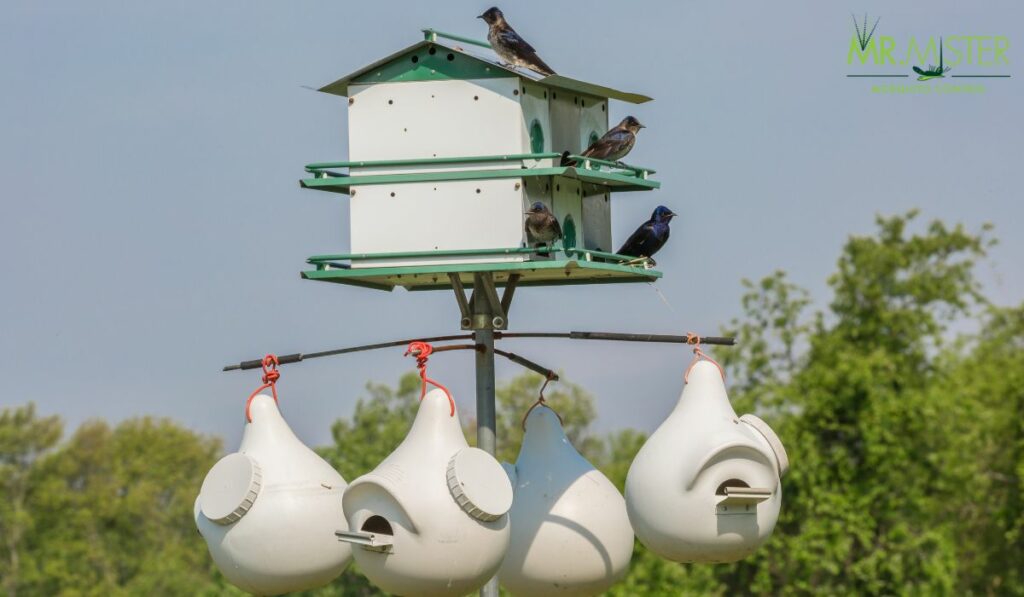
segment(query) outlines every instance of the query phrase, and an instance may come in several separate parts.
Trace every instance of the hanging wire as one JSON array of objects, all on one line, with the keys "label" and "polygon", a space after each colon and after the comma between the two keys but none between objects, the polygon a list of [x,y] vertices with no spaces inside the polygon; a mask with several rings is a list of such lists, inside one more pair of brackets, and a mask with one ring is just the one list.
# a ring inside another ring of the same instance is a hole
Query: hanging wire
[{"label": "hanging wire", "polygon": [[671,312],[674,317],[679,318],[679,313],[675,309],[666,296],[653,282],[647,282],[647,285],[657,294],[660,299],[664,304]]},{"label": "hanging wire", "polygon": [[526,421],[531,412],[538,406],[544,406],[556,414],[560,423],[564,428],[564,421],[559,413],[548,405],[544,396],[544,391],[551,380],[552,381],[557,381],[557,377],[547,376],[539,391],[538,399],[530,406],[522,418],[521,425],[525,433],[526,427]]}]

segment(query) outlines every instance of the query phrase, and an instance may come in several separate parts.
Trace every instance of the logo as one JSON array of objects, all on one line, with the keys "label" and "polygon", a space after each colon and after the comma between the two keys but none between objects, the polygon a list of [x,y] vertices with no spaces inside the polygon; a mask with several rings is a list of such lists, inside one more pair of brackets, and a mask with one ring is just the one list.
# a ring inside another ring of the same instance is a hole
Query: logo
[{"label": "logo", "polygon": [[944,78],[944,74],[950,71],[952,67],[944,67],[943,58],[943,44],[942,39],[940,36],[939,53],[939,66],[930,65],[926,71],[917,66],[913,66],[913,71],[920,75],[917,80],[920,81],[924,81],[936,78]]},{"label": "logo", "polygon": [[875,22],[870,32],[867,31],[867,15],[865,12],[863,26],[863,30],[859,27],[855,16],[851,15],[855,29],[856,34],[856,38],[862,53],[866,50],[871,40],[880,20],[880,17],[876,18]]},{"label": "logo", "polygon": [[[1009,38],[1003,35],[953,34],[944,33],[922,37],[911,35],[891,35],[879,30],[881,16],[872,20],[866,12],[859,20],[856,15],[851,15],[853,26],[847,52],[847,78],[888,79],[909,79],[914,76],[919,83],[933,82],[928,85],[916,85],[909,82],[889,81],[882,85],[873,85],[870,91],[878,93],[983,93],[987,90],[982,79],[1010,79]],[[935,81],[945,79],[966,79],[962,81]]]}]

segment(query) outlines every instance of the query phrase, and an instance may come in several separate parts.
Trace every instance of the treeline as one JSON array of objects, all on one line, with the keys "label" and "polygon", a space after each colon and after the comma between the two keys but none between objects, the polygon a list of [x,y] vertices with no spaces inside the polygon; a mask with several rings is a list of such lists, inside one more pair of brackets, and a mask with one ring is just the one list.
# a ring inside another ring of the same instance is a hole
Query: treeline
[{"label": "treeline", "polygon": [[[829,282],[834,299],[816,310],[805,293],[779,272],[747,287],[742,317],[724,331],[741,337],[739,347],[714,351],[728,371],[730,396],[738,412],[756,412],[778,430],[793,464],[783,483],[783,513],[773,538],[751,558],[732,565],[682,565],[659,560],[637,544],[629,576],[611,592],[622,595],[710,594],[935,594],[1024,595],[1024,307],[999,308],[988,303],[975,279],[975,267],[991,243],[987,229],[974,233],[937,222],[919,226],[914,213],[879,220],[876,234],[848,239]],[[0,587],[10,595],[239,595],[218,575],[192,522],[193,500],[204,475],[224,450],[219,441],[148,417],[112,427],[102,422],[86,423],[64,442],[59,418],[38,416],[30,405],[0,412]],[[333,424],[334,443],[319,450],[349,480],[373,468],[404,437],[417,406],[419,379],[410,373],[393,386],[371,383],[352,416]],[[632,429],[600,437],[588,431],[596,415],[593,398],[579,386],[562,382],[544,394],[565,419],[568,433],[576,446],[621,488],[630,463],[646,436]],[[500,459],[514,461],[522,434],[520,419],[537,395],[541,379],[528,374],[508,381],[498,392]],[[352,567],[332,584],[309,595],[373,595],[377,591]]]}]

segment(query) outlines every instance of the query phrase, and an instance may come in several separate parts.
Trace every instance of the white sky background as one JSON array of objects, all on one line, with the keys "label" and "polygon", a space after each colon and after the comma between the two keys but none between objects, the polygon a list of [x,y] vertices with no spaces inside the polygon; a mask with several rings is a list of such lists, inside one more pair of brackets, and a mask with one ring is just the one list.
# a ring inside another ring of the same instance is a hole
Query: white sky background
[{"label": "white sky background", "polygon": [[[305,352],[424,335],[459,333],[457,308],[450,292],[388,293],[299,280],[306,256],[348,250],[347,197],[298,188],[304,163],[346,159],[345,99],[308,91],[417,40],[422,26],[484,38],[483,2],[390,3],[217,1],[164,3],[7,0],[0,21],[0,178],[3,182],[0,245],[0,407],[35,401],[43,413],[60,413],[71,429],[90,416],[116,420],[143,414],[164,415],[238,445],[245,397],[259,384],[258,373],[220,373],[220,366],[269,352]],[[628,161],[657,168],[661,191],[613,195],[613,230],[616,246],[661,202],[681,214],[658,261],[666,277],[658,284],[674,311],[646,284],[520,289],[511,313],[512,331],[590,330],[712,334],[739,313],[740,281],[784,269],[823,306],[830,298],[825,281],[848,234],[871,232],[874,216],[920,207],[924,218],[966,223],[971,230],[991,221],[1001,242],[980,270],[988,295],[1002,305],[1024,300],[1020,200],[1024,10],[1018,2],[867,2],[595,3],[519,2],[502,6],[509,20],[559,73],[656,97],[642,107],[612,103],[612,121],[632,112],[647,125]],[[846,78],[852,13],[882,16],[876,36],[1006,35],[1012,79],[987,81],[984,95],[881,95],[869,93],[871,82]],[[565,341],[506,341],[503,347],[559,369],[598,396],[598,430],[655,427],[678,397],[689,352],[679,346]],[[332,420],[349,414],[368,379],[392,383],[414,364],[398,348],[285,366],[279,387],[284,415],[307,444],[326,443]],[[450,353],[431,359],[430,374],[453,389],[461,408],[472,411],[474,384],[471,353]],[[498,362],[499,382],[520,372],[518,366]]]}]

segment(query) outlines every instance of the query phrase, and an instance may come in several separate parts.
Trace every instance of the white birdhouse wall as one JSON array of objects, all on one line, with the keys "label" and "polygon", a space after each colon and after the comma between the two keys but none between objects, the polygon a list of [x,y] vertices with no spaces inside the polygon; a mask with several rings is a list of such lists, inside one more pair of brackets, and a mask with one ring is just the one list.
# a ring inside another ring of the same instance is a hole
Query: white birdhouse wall
[{"label": "white birdhouse wall", "polygon": [[612,246],[611,227],[610,222],[611,218],[610,193],[599,188],[594,190],[593,185],[588,185],[590,189],[584,187],[584,193],[590,193],[584,195],[582,205],[583,248],[608,252],[614,252],[617,248]]},{"label": "white birdhouse wall", "polygon": [[[517,154],[529,152],[529,138],[523,136],[523,112],[520,104],[519,77],[515,78],[384,83],[351,86],[348,116],[350,161],[362,161]],[[479,169],[481,164],[447,165],[442,169]],[[375,169],[373,173],[420,170],[424,167],[402,169]],[[509,162],[485,166],[499,168],[517,168],[520,164]],[[370,174],[369,169],[357,171]]]},{"label": "white birdhouse wall", "polygon": [[[524,193],[521,188],[521,178],[370,185],[354,188],[350,202],[351,248],[352,253],[376,253],[415,252],[520,247],[524,240]],[[353,262],[353,268],[433,264],[523,261],[524,255],[454,256],[433,256],[396,260],[361,260]]]},{"label": "white birdhouse wall", "polygon": [[581,144],[581,136],[579,128],[580,118],[579,106],[573,104],[573,93],[564,91],[551,91],[550,110],[550,116],[552,124],[552,150],[558,152],[567,151],[577,155],[586,145]]},{"label": "white birdhouse wall", "polygon": [[579,153],[608,130],[607,103],[604,99],[563,91],[551,91],[550,116],[552,123],[552,150],[557,152],[568,151],[574,154]]}]

